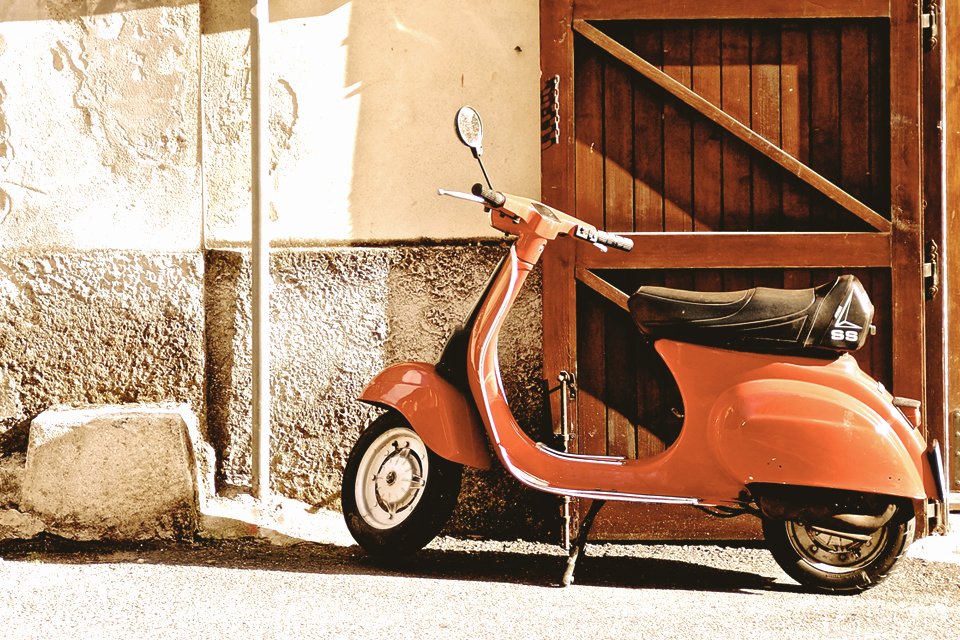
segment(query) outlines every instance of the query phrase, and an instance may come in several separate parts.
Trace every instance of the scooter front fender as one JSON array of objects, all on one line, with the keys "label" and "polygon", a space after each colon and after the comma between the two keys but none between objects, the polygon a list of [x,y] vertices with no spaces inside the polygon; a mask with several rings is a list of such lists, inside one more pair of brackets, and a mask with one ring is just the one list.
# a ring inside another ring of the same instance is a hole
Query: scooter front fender
[{"label": "scooter front fender", "polygon": [[385,369],[372,380],[360,395],[360,400],[374,405],[393,408],[402,414],[428,447],[443,458],[468,466],[486,469],[490,467],[491,461],[486,441],[486,432],[472,404],[462,392],[438,373],[433,365],[422,363],[400,363]]},{"label": "scooter front fender", "polygon": [[765,483],[826,487],[920,499],[932,495],[932,476],[927,464],[922,437],[901,416],[883,415],[863,402],[841,391],[818,384],[795,380],[760,379],[737,384],[721,395],[711,413],[717,454],[732,475],[744,484]]}]

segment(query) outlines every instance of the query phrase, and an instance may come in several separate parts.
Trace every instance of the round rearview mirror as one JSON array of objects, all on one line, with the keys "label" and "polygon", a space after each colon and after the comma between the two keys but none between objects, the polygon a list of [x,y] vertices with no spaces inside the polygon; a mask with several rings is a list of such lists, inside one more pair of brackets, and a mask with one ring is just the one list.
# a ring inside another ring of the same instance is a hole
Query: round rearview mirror
[{"label": "round rearview mirror", "polygon": [[467,106],[463,106],[457,111],[455,123],[458,136],[464,144],[474,150],[474,153],[478,156],[482,154],[482,123],[479,114],[473,107]]}]

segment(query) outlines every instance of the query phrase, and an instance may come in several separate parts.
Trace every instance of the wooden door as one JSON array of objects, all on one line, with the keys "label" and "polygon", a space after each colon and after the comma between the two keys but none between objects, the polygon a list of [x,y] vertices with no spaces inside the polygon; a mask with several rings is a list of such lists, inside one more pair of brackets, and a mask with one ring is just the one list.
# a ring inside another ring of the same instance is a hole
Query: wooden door
[{"label": "wooden door", "polygon": [[[586,244],[568,241],[543,264],[545,375],[553,381],[562,369],[577,374],[576,410],[571,412],[574,451],[644,457],[663,451],[676,438],[682,422],[683,404],[666,368],[624,314],[625,294],[646,283],[703,290],[734,290],[758,286],[802,288],[823,283],[841,273],[855,273],[863,282],[875,304],[877,333],[856,356],[861,365],[899,396],[925,398],[923,259],[921,221],[920,11],[916,3],[901,1],[739,1],[579,0],[575,2],[541,1],[541,53],[544,75],[557,84],[554,128],[543,149],[543,200],[605,229],[630,235],[636,244],[632,253],[601,253]],[[593,536],[606,539],[739,538],[760,535],[754,519],[716,520],[687,507],[611,503],[600,513]],[[552,398],[553,416],[559,415],[559,398]]]}]

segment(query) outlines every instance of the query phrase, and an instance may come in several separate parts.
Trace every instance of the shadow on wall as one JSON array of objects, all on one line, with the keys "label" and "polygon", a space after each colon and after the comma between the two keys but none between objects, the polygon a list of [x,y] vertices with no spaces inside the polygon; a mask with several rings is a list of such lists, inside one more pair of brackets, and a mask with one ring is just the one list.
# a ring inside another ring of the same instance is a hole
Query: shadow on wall
[{"label": "shadow on wall", "polygon": [[[438,185],[465,189],[479,178],[479,171],[453,136],[451,122],[456,109],[466,101],[478,105],[494,134],[488,137],[488,167],[502,189],[539,194],[537,3],[527,2],[518,7],[504,0],[482,7],[464,1],[428,0],[417,2],[354,0],[350,1],[272,3],[267,63],[271,73],[271,126],[274,240],[288,246],[308,246],[335,241],[355,242],[486,237],[492,235],[483,217],[436,197]],[[201,29],[204,36],[204,165],[207,183],[207,247],[245,246],[249,237],[249,113],[245,111],[250,92],[244,66],[250,53],[244,36],[247,14],[245,0],[223,0],[201,3]]]}]

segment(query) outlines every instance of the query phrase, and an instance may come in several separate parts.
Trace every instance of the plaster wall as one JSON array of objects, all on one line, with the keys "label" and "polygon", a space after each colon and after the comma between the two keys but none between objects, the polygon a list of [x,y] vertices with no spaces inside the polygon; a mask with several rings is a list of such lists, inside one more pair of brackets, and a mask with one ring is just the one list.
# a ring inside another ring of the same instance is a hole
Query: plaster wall
[{"label": "plaster wall", "polygon": [[197,251],[201,245],[199,126],[199,6],[188,2],[155,2],[99,3],[96,8],[70,0],[6,0],[0,7],[0,249],[125,249],[143,251]]},{"label": "plaster wall", "polygon": [[[249,263],[241,249],[250,242],[248,0],[6,0],[0,4],[0,462],[4,464],[4,501],[14,505],[29,421],[52,405],[185,402],[201,417],[201,430],[217,446],[221,489],[249,483]],[[274,481],[277,492],[319,504],[337,505],[341,468],[353,440],[375,411],[353,401],[364,384],[383,366],[401,360],[435,358],[451,325],[460,321],[503,250],[477,207],[436,196],[437,186],[465,190],[482,175],[453,133],[453,115],[460,104],[471,103],[483,114],[487,134],[484,158],[496,188],[535,196],[539,191],[539,82],[537,2],[497,0],[480,5],[462,0],[273,0],[268,63],[270,71],[272,205],[269,227],[275,242],[273,307]],[[497,470],[467,475],[454,529],[490,535],[538,535],[554,504],[523,490]],[[528,328],[503,344],[504,376],[521,420],[536,435],[545,431],[540,392],[539,290],[535,281],[515,318]]]},{"label": "plaster wall", "polygon": [[[484,158],[496,187],[536,197],[540,191],[539,129],[540,125],[538,3],[531,1],[494,0],[482,3],[459,0],[331,0],[324,2],[272,2],[266,61],[271,81],[272,236],[283,245],[299,246],[332,241],[475,238],[492,236],[482,215],[461,203],[436,197],[437,186],[465,190],[483,177],[467,149],[460,145],[452,129],[456,108],[470,102],[482,113],[487,133]],[[247,0],[202,0],[203,141],[206,241],[213,248],[249,243],[249,118]]]}]

